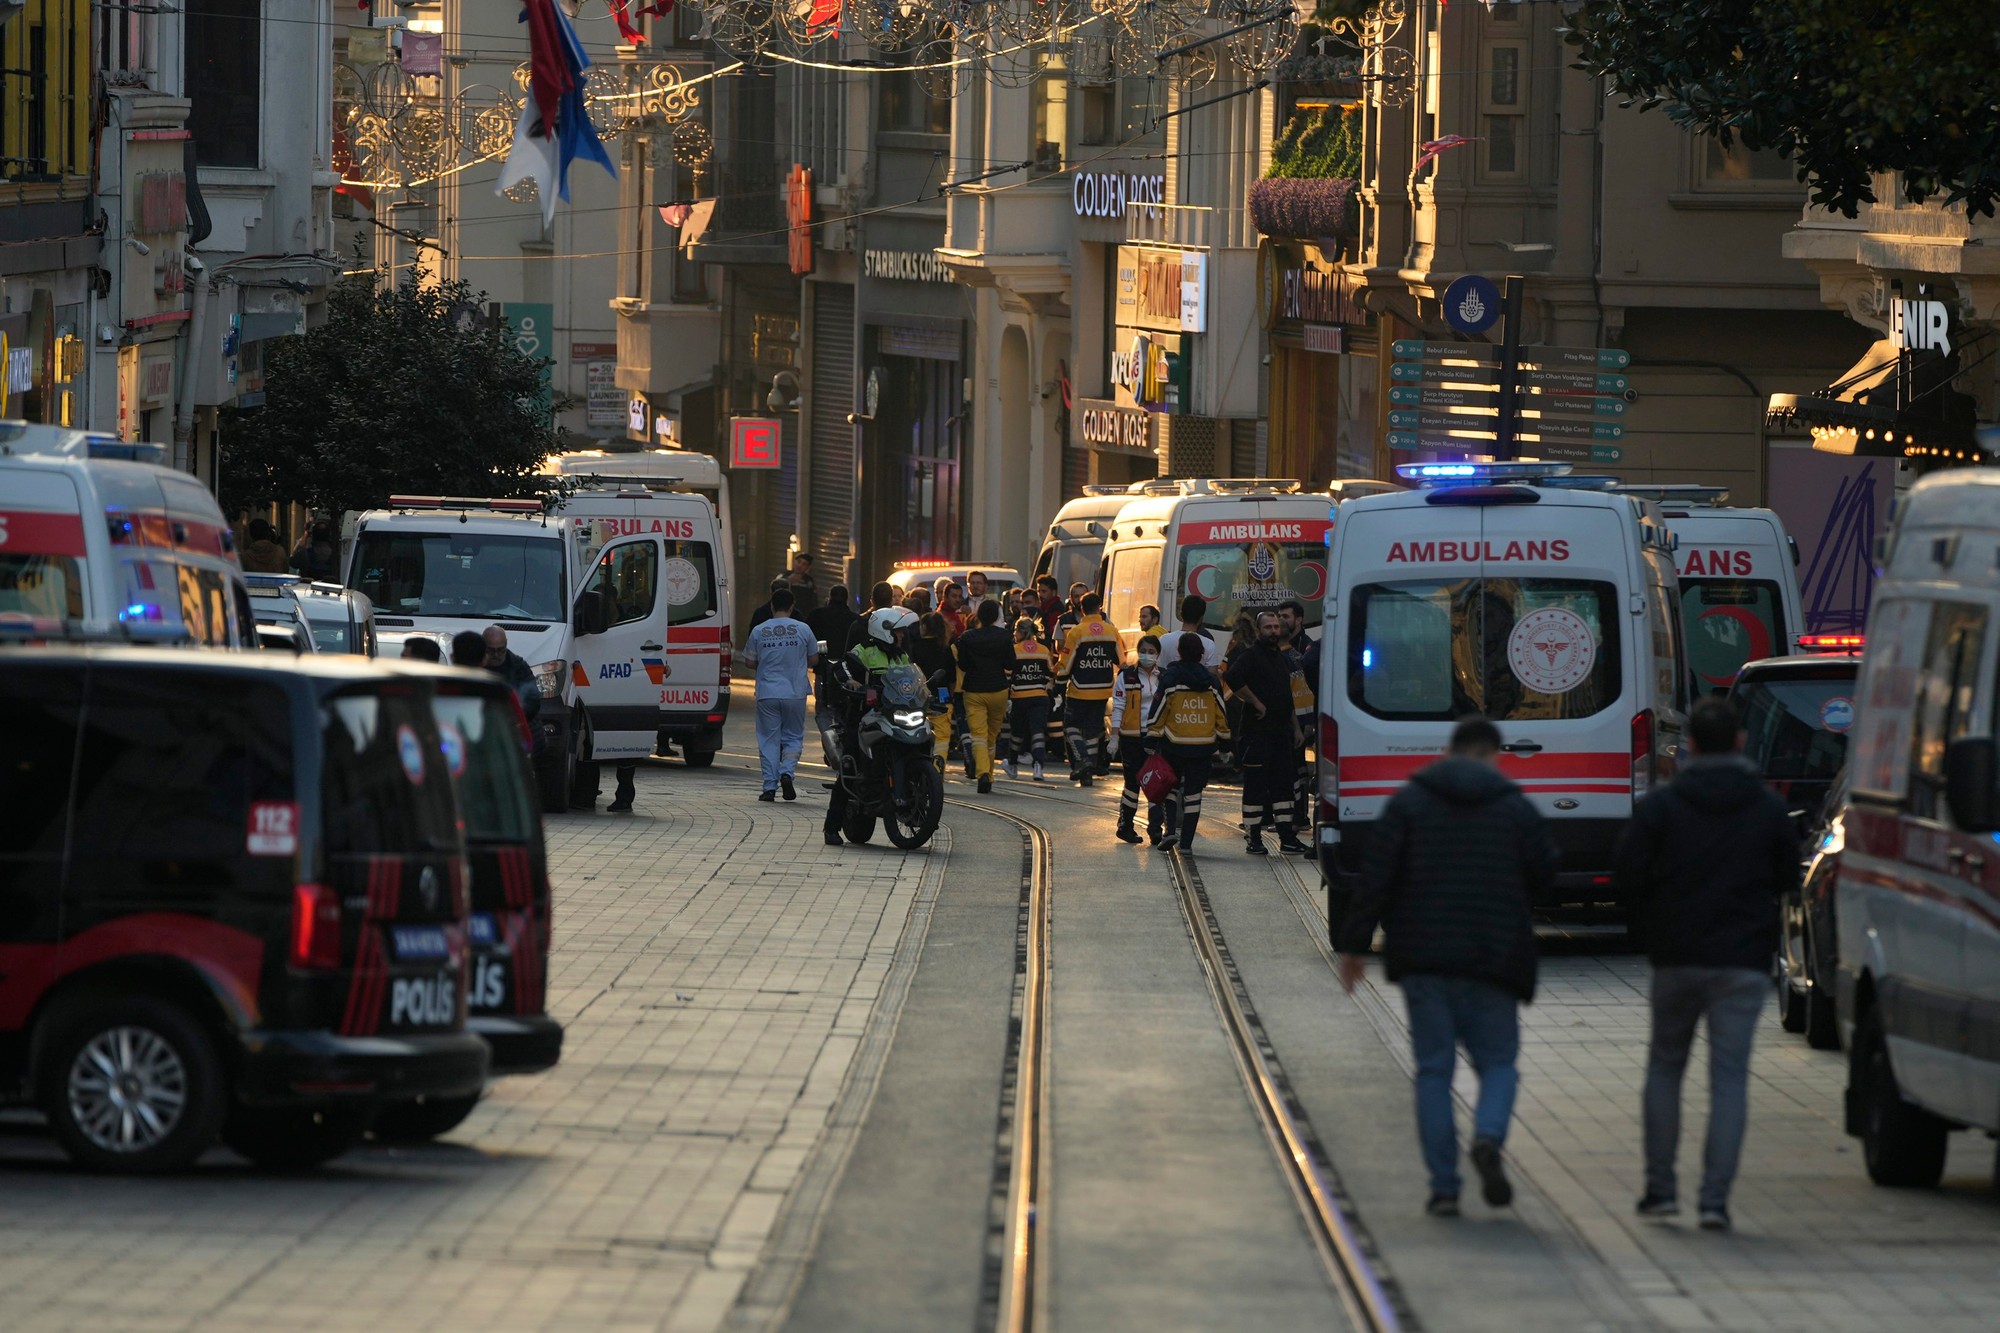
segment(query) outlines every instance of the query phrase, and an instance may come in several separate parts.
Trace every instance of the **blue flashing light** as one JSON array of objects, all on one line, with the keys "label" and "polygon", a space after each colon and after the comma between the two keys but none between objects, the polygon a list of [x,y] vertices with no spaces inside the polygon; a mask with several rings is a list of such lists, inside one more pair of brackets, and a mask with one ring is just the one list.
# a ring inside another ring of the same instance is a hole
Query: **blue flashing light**
[{"label": "blue flashing light", "polygon": [[1361,664],[1364,670],[1372,669],[1373,659],[1372,649],[1364,648],[1361,657]]},{"label": "blue flashing light", "polygon": [[1516,482],[1533,483],[1549,478],[1567,477],[1573,469],[1570,464],[1528,460],[1499,462],[1446,462],[1401,464],[1396,467],[1397,474],[1405,480],[1421,484],[1483,483]]}]

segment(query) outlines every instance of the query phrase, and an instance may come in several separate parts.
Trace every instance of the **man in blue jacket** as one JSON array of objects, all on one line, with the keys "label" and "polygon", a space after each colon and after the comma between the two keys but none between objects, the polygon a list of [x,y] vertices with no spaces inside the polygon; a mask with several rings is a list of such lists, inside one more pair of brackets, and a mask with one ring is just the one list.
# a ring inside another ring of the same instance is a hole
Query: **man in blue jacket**
[{"label": "man in blue jacket", "polygon": [[1754,1032],[1771,985],[1771,964],[1779,943],[1779,902],[1801,882],[1798,836],[1784,804],[1740,753],[1743,736],[1733,705],[1714,695],[1694,704],[1687,725],[1694,752],[1671,783],[1637,802],[1619,849],[1615,880],[1652,964],[1652,1027],[1643,1103],[1646,1185],[1636,1210],[1643,1217],[1670,1217],[1679,1212],[1675,1170],[1680,1124],[1681,1086],[1696,1027],[1705,1015],[1710,1043],[1710,1111],[1698,1205],[1703,1230],[1729,1230],[1728,1200],[1747,1123],[1748,1069]]},{"label": "man in blue jacket", "polygon": [[1558,857],[1542,816],[1496,765],[1502,738],[1492,721],[1469,716],[1456,724],[1446,757],[1421,769],[1389,801],[1364,847],[1361,882],[1335,935],[1342,984],[1351,992],[1364,974],[1364,959],[1379,921],[1386,935],[1386,977],[1403,988],[1415,1061],[1418,1132],[1431,1183],[1426,1212],[1439,1217],[1459,1216],[1459,1153],[1451,1093],[1457,1047],[1462,1041],[1480,1078],[1471,1155],[1488,1206],[1505,1207],[1513,1197],[1501,1157],[1517,1089],[1518,1005],[1532,1000],[1538,962],[1531,903],[1553,880]]}]

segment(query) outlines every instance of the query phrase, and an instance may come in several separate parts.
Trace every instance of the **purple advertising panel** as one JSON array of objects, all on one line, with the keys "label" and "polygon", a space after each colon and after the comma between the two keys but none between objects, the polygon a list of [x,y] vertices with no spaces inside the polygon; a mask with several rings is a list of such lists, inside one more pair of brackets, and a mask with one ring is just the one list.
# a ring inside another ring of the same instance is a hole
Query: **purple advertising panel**
[{"label": "purple advertising panel", "polygon": [[1799,580],[1807,633],[1864,632],[1874,577],[1873,554],[1877,535],[1886,531],[1895,487],[1894,459],[1844,457],[1774,442],[1769,453],[1769,502],[1800,547]]}]

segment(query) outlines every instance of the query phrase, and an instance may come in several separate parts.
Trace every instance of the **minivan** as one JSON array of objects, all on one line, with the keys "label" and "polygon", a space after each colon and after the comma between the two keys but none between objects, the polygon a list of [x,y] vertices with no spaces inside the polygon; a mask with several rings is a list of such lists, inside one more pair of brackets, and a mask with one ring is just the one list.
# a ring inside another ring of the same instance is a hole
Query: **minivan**
[{"label": "minivan", "polygon": [[384,1103],[477,1094],[488,1071],[488,1045],[467,1029],[467,849],[428,677],[387,672],[354,658],[71,646],[11,650],[0,658],[0,706],[12,723],[0,776],[0,1096],[42,1109],[64,1151],[87,1168],[164,1172],[189,1165],[218,1139],[261,1166],[300,1167],[331,1159],[356,1141]]}]

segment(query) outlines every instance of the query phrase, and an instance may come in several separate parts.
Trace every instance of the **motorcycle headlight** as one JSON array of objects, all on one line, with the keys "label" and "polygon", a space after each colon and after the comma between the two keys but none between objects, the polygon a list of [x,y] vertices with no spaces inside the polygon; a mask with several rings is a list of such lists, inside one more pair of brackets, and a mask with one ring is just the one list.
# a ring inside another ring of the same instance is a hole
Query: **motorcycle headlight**
[{"label": "motorcycle headlight", "polygon": [[896,725],[906,727],[919,727],[925,723],[925,716],[921,711],[913,710],[897,711],[893,716],[893,720]]},{"label": "motorcycle headlight", "polygon": [[534,665],[532,669],[538,687],[543,698],[557,698],[561,695],[568,664],[565,659],[556,659]]}]

